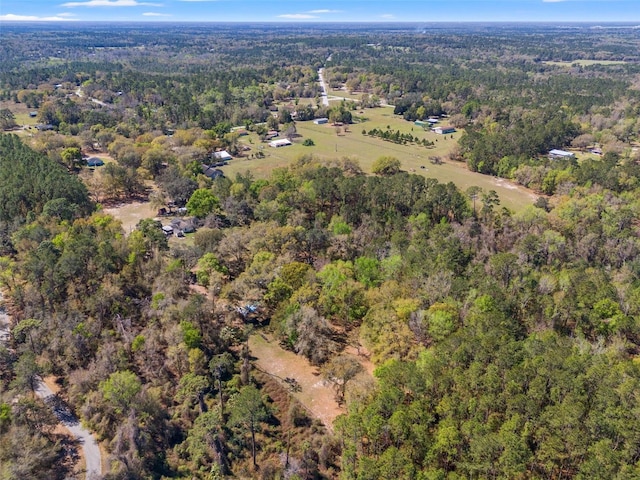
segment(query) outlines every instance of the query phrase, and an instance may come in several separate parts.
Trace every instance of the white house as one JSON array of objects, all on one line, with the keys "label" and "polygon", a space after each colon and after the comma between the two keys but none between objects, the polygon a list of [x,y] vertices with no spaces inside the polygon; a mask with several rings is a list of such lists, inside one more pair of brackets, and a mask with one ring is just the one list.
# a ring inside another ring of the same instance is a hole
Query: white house
[{"label": "white house", "polygon": [[447,134],[456,132],[456,129],[452,126],[440,126],[433,128],[433,130],[436,134]]},{"label": "white house", "polygon": [[272,147],[277,148],[285,146],[292,145],[291,141],[287,139],[277,139],[279,140],[274,140],[270,142],[269,141],[269,146]]},{"label": "white house", "polygon": [[549,158],[554,159],[566,159],[575,158],[575,154],[571,152],[566,151],[557,149],[553,149],[549,151]]}]

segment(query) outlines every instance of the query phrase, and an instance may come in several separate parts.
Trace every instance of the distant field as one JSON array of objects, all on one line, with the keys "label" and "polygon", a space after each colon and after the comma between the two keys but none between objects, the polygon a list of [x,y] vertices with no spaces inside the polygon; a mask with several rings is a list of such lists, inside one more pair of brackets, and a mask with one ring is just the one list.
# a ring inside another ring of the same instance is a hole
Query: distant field
[{"label": "distant field", "polygon": [[550,65],[558,66],[569,67],[575,64],[582,66],[601,65],[620,65],[629,63],[624,61],[596,60],[580,59],[582,60],[578,60],[563,62],[558,62],[548,61],[543,63]]},{"label": "distant field", "polygon": [[[8,108],[14,115],[16,123],[20,127],[24,125],[30,126],[34,126],[38,123],[36,119],[29,116],[29,112],[37,110],[38,109],[28,108],[24,103],[15,103],[11,101],[0,101],[0,109]],[[17,130],[11,133],[21,134],[22,132]]]},{"label": "distant field", "polygon": [[0,101],[0,109],[7,108],[13,113],[16,118],[16,123],[19,125],[27,124],[25,125],[34,125],[38,122],[36,119],[29,116],[29,112],[33,111],[37,111],[37,108],[29,108],[23,103],[15,103],[12,101]]},{"label": "distant field", "polygon": [[[538,196],[505,180],[468,171],[465,165],[445,160],[445,164],[433,165],[429,160],[430,156],[446,156],[455,145],[461,133],[457,132],[452,135],[438,135],[431,132],[426,132],[401,118],[393,115],[393,110],[389,106],[373,109],[357,110],[353,112],[354,116],[366,117],[366,122],[349,125],[349,132],[337,134],[335,127],[328,125],[316,125],[311,122],[300,122],[296,124],[298,133],[303,136],[295,140],[294,145],[277,149],[261,143],[256,135],[244,137],[243,142],[252,146],[252,152],[258,151],[261,147],[267,158],[261,159],[235,159],[222,169],[228,177],[250,170],[256,178],[268,177],[272,169],[285,166],[305,154],[311,154],[320,159],[332,159],[346,157],[356,159],[365,172],[371,172],[372,163],[380,156],[393,156],[399,159],[404,170],[436,179],[441,182],[453,182],[462,190],[475,185],[487,190],[495,190],[499,195],[503,206],[517,211],[534,202]],[[362,129],[370,130],[374,128],[386,129],[387,125],[396,130],[436,142],[432,149],[416,145],[401,145],[362,135]],[[316,146],[304,147],[301,142],[306,138],[311,138]]]},{"label": "distant field", "polygon": [[336,97],[341,97],[346,99],[359,100],[361,99],[362,93],[349,93],[348,91],[328,88],[328,95],[331,102],[331,97],[335,96]]}]

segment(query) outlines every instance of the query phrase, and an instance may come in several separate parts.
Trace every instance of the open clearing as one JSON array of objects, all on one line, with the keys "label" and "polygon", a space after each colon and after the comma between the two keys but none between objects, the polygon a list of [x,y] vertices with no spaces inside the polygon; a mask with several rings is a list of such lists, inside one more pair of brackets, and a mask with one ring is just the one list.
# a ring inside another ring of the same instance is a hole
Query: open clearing
[{"label": "open clearing", "polygon": [[9,109],[14,115],[17,126],[15,129],[4,132],[7,133],[12,133],[23,137],[31,135],[36,132],[35,126],[38,122],[36,118],[30,116],[29,112],[36,111],[39,109],[35,108],[29,108],[25,103],[18,103],[8,100],[0,101],[0,109]]},{"label": "open clearing", "polygon": [[629,63],[625,61],[601,60],[577,59],[579,60],[567,61],[547,61],[543,62],[544,64],[558,66],[566,67],[570,67],[573,65],[587,66],[598,65],[623,65]]},{"label": "open clearing", "polygon": [[[393,114],[392,106],[353,111],[354,116],[363,117],[363,122],[350,125],[346,134],[343,128],[338,135],[335,127],[327,124],[318,126],[311,121],[295,123],[299,136],[292,146],[276,148],[263,144],[255,134],[243,138],[242,143],[248,144],[254,153],[260,150],[266,155],[263,159],[236,158],[222,169],[226,175],[232,178],[238,173],[251,171],[256,178],[266,178],[274,168],[287,166],[302,155],[312,155],[321,160],[328,160],[345,157],[357,160],[364,171],[370,173],[373,162],[381,156],[393,156],[399,159],[404,170],[432,178],[444,183],[453,182],[463,191],[472,186],[480,186],[484,191],[494,190],[498,193],[502,205],[510,209],[517,211],[533,203],[538,195],[509,181],[469,171],[463,163],[447,161],[440,165],[431,164],[429,157],[434,156],[445,157],[457,143],[462,132],[445,135],[439,135],[416,126]],[[424,138],[435,143],[433,149],[411,144],[404,145],[396,144],[362,134],[362,130],[370,131],[375,128],[385,130],[387,126],[402,133],[409,133],[420,138]],[[315,141],[315,146],[305,147],[301,143],[306,137]]]},{"label": "open clearing", "polygon": [[134,202],[118,204],[112,207],[104,208],[103,212],[112,216],[122,222],[122,226],[124,231],[127,235],[133,231],[140,220],[148,218],[154,218],[157,212],[152,208],[149,202],[143,202],[138,201]]},{"label": "open clearing", "polygon": [[284,379],[288,377],[295,379],[301,390],[290,393],[315,417],[320,420],[329,430],[333,431],[333,421],[339,414],[344,413],[344,409],[339,406],[335,399],[335,394],[331,385],[322,378],[317,367],[312,366],[306,359],[292,352],[282,349],[277,342],[263,334],[259,333],[252,335],[249,339],[249,345],[252,356],[256,358],[255,363],[259,369],[275,377],[284,384]]}]

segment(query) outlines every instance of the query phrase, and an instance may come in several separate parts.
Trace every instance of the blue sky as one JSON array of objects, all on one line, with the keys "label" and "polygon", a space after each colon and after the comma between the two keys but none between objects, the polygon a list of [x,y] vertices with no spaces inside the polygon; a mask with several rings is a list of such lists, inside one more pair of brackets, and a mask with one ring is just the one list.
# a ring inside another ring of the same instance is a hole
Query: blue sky
[{"label": "blue sky", "polygon": [[0,24],[12,21],[157,21],[240,22],[425,22],[476,21],[627,22],[640,22],[640,0],[372,0],[326,0],[320,1],[310,0],[62,0],[0,0]]}]

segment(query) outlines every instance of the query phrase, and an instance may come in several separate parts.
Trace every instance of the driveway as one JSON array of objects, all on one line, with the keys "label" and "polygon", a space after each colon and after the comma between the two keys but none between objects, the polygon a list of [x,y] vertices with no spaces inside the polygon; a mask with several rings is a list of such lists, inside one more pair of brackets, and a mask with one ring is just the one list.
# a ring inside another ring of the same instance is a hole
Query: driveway
[{"label": "driveway", "polygon": [[86,480],[96,480],[100,478],[102,473],[101,457],[101,453],[97,443],[91,432],[85,429],[80,423],[63,400],[57,395],[41,380],[40,380],[35,392],[49,406],[60,422],[63,425],[69,430],[82,447],[84,454],[86,465]]},{"label": "driveway", "polygon": [[[83,450],[86,463],[86,480],[97,480],[101,478],[102,472],[101,453],[94,437],[90,432],[81,426],[78,420],[59,396],[54,394],[48,386],[40,379],[40,380],[35,392],[52,410],[61,423],[68,429],[81,446]],[[10,319],[3,306],[3,295],[0,291],[0,343],[4,343],[9,339],[10,331]]]}]

